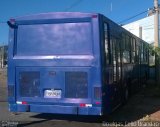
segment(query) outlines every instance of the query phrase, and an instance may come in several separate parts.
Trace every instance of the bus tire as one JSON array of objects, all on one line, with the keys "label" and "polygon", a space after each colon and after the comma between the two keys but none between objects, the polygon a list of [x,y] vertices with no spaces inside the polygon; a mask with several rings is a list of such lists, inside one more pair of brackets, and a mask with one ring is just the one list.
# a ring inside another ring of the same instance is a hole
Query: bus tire
[{"label": "bus tire", "polygon": [[127,102],[129,98],[129,90],[127,86],[125,89],[125,97],[124,95],[125,99],[124,97],[125,101],[126,102]]},{"label": "bus tire", "polygon": [[124,88],[123,99],[122,103],[123,105],[127,103],[129,98],[129,88],[127,86]]}]

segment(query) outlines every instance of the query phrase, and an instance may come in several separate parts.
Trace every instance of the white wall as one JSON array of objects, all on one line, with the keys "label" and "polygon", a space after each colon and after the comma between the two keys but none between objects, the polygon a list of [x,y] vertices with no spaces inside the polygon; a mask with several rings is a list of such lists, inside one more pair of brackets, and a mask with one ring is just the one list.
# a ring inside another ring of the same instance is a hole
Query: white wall
[{"label": "white wall", "polygon": [[132,33],[139,37],[139,27],[142,27],[142,39],[151,44],[152,43],[154,42],[154,15],[147,17],[142,19],[128,24],[123,26],[123,27]]}]

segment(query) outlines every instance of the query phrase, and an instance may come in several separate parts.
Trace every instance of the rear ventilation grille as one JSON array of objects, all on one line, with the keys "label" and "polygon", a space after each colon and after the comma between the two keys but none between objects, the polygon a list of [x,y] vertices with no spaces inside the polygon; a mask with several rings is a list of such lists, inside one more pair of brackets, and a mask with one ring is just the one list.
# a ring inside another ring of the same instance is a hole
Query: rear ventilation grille
[{"label": "rear ventilation grille", "polygon": [[68,98],[87,98],[88,96],[88,76],[86,72],[66,72],[65,75],[65,97]]},{"label": "rear ventilation grille", "polygon": [[40,95],[40,73],[38,72],[20,72],[19,75],[19,82],[20,90],[19,88],[20,92],[20,96],[23,97],[39,97]]}]

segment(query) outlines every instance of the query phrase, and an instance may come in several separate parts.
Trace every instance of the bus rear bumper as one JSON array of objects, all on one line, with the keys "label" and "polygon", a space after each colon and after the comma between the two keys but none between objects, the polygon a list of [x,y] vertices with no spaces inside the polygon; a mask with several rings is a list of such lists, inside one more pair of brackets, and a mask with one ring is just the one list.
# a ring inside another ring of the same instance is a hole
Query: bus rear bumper
[{"label": "bus rear bumper", "polygon": [[102,112],[102,108],[100,107],[84,107],[70,106],[54,105],[38,105],[34,104],[28,105],[29,104],[24,105],[18,104],[9,104],[9,110],[12,112],[29,112],[46,113],[62,114],[66,114],[81,115],[103,115],[101,114]]}]

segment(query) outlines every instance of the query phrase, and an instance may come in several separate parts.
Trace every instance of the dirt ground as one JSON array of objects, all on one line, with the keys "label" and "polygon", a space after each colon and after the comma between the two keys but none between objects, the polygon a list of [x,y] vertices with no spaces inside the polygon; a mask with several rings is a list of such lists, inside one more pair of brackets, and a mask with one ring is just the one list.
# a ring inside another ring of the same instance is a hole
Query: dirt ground
[{"label": "dirt ground", "polygon": [[5,69],[0,69],[0,87],[6,87],[7,81],[7,70]]},{"label": "dirt ground", "polygon": [[145,121],[149,122],[154,121],[152,122],[158,121],[159,123],[159,127],[160,127],[160,85],[156,85],[155,81],[150,80],[148,81],[146,86],[138,93],[131,97],[127,103],[119,108],[108,117],[103,118],[101,122],[96,120],[97,121],[89,121],[89,119],[88,118],[82,119],[75,117],[64,117],[54,116],[50,114],[40,114],[30,115],[23,113],[16,117],[11,116],[7,108],[7,94],[6,81],[7,73],[5,69],[1,70],[0,71],[0,114],[6,114],[6,116],[5,117],[1,115],[0,116],[0,121],[2,118],[7,120],[10,118],[17,120],[18,117],[20,119],[24,117],[27,122],[28,119],[28,121],[32,119],[35,120],[40,119],[41,121],[42,122],[37,122],[27,123],[25,124],[30,126],[33,124],[32,123],[36,126],[42,125],[47,126],[52,125],[53,119],[54,121],[54,125],[57,126],[65,126],[63,125],[70,126],[75,126],[79,127],[84,126],[90,126],[94,127],[101,126],[106,126],[105,123],[108,122],[118,122],[125,121],[131,123],[131,122],[140,121]]}]

